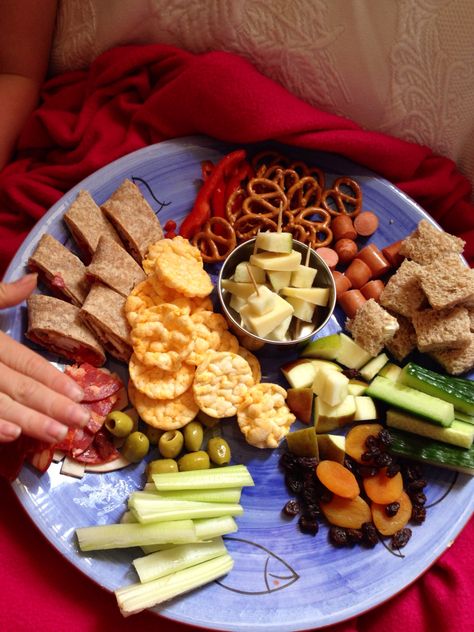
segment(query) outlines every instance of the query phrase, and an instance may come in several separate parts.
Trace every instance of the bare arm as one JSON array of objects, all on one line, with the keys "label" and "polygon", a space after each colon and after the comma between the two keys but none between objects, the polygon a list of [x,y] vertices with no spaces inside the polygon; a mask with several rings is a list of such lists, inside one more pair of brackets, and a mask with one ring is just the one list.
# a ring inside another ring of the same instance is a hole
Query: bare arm
[{"label": "bare arm", "polygon": [[1,105],[0,118],[0,170],[5,166],[15,145],[18,136],[27,118],[37,104],[39,91],[47,70],[58,0],[0,0],[0,101]]}]

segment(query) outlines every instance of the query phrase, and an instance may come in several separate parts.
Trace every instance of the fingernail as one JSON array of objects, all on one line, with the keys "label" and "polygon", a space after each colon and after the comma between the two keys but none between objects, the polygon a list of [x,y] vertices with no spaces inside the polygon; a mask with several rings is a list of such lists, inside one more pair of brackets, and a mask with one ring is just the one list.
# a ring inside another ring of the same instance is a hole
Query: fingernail
[{"label": "fingernail", "polygon": [[12,441],[18,438],[21,433],[21,428],[18,426],[11,424],[7,425],[1,429],[0,434],[3,435],[4,439],[7,441]]},{"label": "fingernail", "polygon": [[83,401],[84,394],[81,388],[75,383],[72,380],[66,384],[66,390],[65,395],[74,401],[79,402]]},{"label": "fingernail", "polygon": [[90,411],[80,406],[74,405],[76,406],[71,406],[69,413],[69,419],[72,424],[80,427],[84,427],[89,422],[90,418]]},{"label": "fingernail", "polygon": [[63,440],[66,436],[68,432],[68,427],[62,424],[58,423],[52,420],[48,426],[47,425],[46,431],[48,435],[49,435],[53,442],[59,442]]}]

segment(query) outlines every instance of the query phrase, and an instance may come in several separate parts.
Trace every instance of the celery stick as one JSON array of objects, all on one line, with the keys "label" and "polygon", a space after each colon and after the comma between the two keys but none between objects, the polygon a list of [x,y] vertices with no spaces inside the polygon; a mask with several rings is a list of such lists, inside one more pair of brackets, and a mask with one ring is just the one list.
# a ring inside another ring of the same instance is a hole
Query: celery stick
[{"label": "celery stick", "polygon": [[133,560],[133,564],[142,583],[154,580],[214,558],[227,553],[223,540],[219,537],[208,542],[187,544],[179,545],[169,549],[156,552]]},{"label": "celery stick", "polygon": [[218,557],[175,573],[143,584],[139,583],[117,589],[115,593],[118,605],[123,616],[127,616],[151,607],[206,584],[228,573],[233,568],[233,560],[227,553]]},{"label": "celery stick", "polygon": [[158,491],[184,490],[195,489],[213,489],[235,487],[253,486],[254,482],[246,466],[242,465],[237,465],[218,468],[213,468],[206,470],[198,470],[155,474],[151,477]]},{"label": "celery stick", "polygon": [[230,515],[218,517],[194,520],[195,532],[198,540],[207,540],[224,535],[237,532],[238,527],[235,521]]},{"label": "celery stick", "polygon": [[141,494],[152,495],[156,498],[170,499],[175,500],[186,500],[206,502],[229,503],[239,503],[241,496],[241,487],[218,489],[195,489],[183,490],[161,491],[157,491],[153,484],[154,491],[147,489],[141,492],[135,492],[136,495]]},{"label": "celery stick", "polygon": [[128,501],[128,505],[139,522],[145,524],[154,522],[158,522],[174,520],[182,520],[202,518],[209,518],[227,515],[234,516],[240,515],[244,512],[241,505],[234,503],[211,503],[192,501],[154,498],[147,494],[132,493]]},{"label": "celery stick", "polygon": [[195,527],[191,520],[183,520],[179,521],[171,521],[152,524],[116,524],[86,527],[76,529],[79,546],[82,551],[100,550],[169,543],[182,544],[196,541]]}]

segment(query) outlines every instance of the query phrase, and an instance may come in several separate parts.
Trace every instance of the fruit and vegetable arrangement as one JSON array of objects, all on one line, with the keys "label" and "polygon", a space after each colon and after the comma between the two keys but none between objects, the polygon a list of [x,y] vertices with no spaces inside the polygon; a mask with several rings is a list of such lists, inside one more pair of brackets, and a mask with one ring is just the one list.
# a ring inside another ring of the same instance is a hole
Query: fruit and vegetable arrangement
[{"label": "fruit and vegetable arrangement", "polygon": [[[321,521],[329,524],[329,540],[337,547],[356,544],[370,547],[387,537],[393,549],[405,547],[411,536],[410,524],[421,525],[426,518],[423,463],[474,474],[474,390],[472,381],[458,376],[474,366],[471,301],[474,297],[472,273],[459,272],[462,284],[447,301],[445,278],[435,266],[425,244],[432,242],[432,232],[422,222],[411,235],[381,250],[366,240],[378,230],[377,214],[363,210],[361,186],[352,178],[340,177],[328,188],[321,170],[270,151],[248,158],[245,150],[236,150],[216,164],[202,164],[202,184],[193,206],[176,233],[174,221],[157,238],[156,216],[147,232],[150,210],[128,181],[102,207],[106,217],[127,246],[134,266],[124,257],[119,276],[110,275],[98,245],[110,245],[111,233],[89,246],[90,266],[74,261],[75,277],[84,275],[84,304],[73,305],[76,330],[57,323],[30,323],[30,338],[74,362],[65,369],[84,391],[84,403],[91,411],[91,420],[84,431],[71,431],[61,445],[23,444],[13,470],[17,471],[25,459],[43,473],[53,461],[62,460],[62,473],[78,477],[142,463],[146,483],[129,497],[121,523],[103,526],[77,526],[77,537],[81,551],[140,546],[147,555],[132,562],[140,581],[115,591],[120,609],[127,616],[227,574],[233,566],[222,537],[237,530],[235,518],[242,514],[241,492],[254,482],[245,464],[235,462],[221,429],[228,423],[236,423],[245,441],[256,449],[281,449],[280,466],[290,495],[282,513],[297,518],[302,533],[317,534]],[[334,287],[339,308],[348,317],[341,332],[316,338],[299,351],[298,358],[279,367],[288,387],[263,379],[257,351],[246,348],[248,340],[230,325],[209,298],[215,287],[205,265],[220,264],[241,244],[254,239],[253,250],[221,282],[222,295],[244,329],[263,344],[297,341],[303,324],[317,325],[320,310],[332,310]],[[125,193],[133,198],[144,222],[136,234],[137,220],[128,226],[120,205]],[[461,252],[459,241],[444,234],[435,242],[449,261]],[[452,375],[444,375],[409,357],[414,349],[428,353]],[[126,364],[128,381],[102,367],[106,353]],[[316,250],[333,276],[326,284],[310,258]],[[107,310],[93,310],[91,295],[107,291]],[[67,288],[69,283],[66,268],[51,276]],[[429,321],[436,334],[428,340],[425,323]],[[68,336],[74,343],[60,347]],[[64,254],[65,267],[72,260]]]}]

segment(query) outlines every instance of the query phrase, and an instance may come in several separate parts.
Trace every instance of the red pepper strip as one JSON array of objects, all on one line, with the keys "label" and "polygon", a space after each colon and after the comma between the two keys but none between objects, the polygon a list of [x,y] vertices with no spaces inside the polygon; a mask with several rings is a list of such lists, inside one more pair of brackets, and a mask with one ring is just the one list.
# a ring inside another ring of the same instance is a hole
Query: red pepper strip
[{"label": "red pepper strip", "polygon": [[214,164],[210,160],[206,160],[201,163],[202,180],[203,178],[204,182],[211,174],[214,168]]},{"label": "red pepper strip", "polygon": [[222,180],[216,187],[212,195],[211,203],[212,209],[212,217],[218,217],[225,218],[225,204],[226,186],[224,181]]},{"label": "red pepper strip", "polygon": [[180,234],[185,238],[191,238],[203,225],[211,217],[211,197],[216,187],[224,178],[224,174],[232,169],[237,164],[245,160],[246,154],[245,150],[237,150],[227,155],[216,165],[211,174],[205,181],[199,191],[191,211],[184,220],[180,228]]}]

